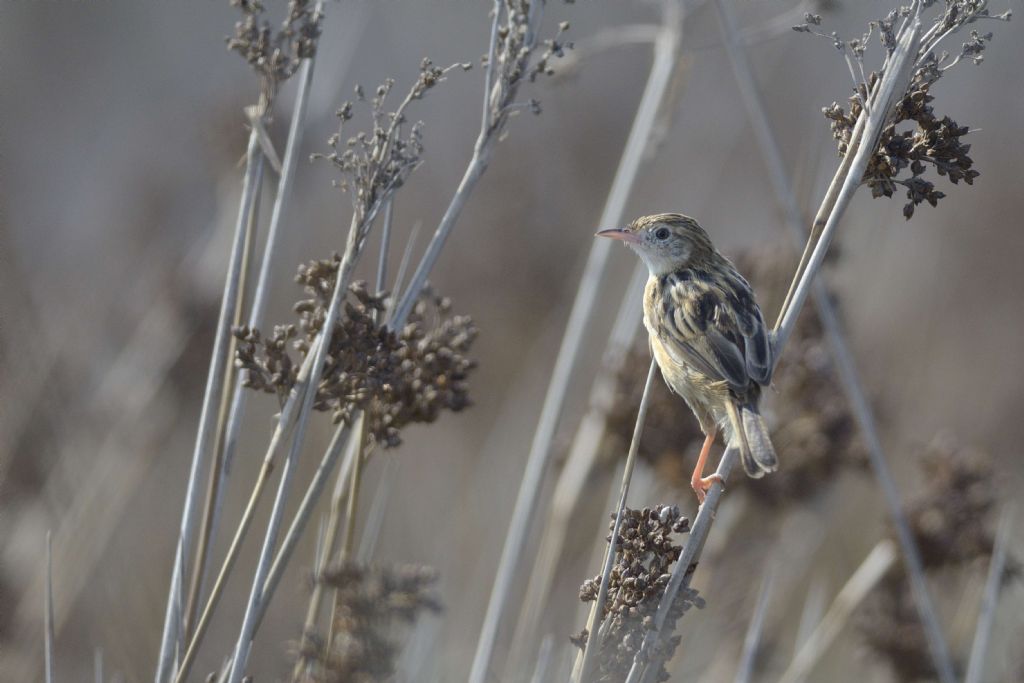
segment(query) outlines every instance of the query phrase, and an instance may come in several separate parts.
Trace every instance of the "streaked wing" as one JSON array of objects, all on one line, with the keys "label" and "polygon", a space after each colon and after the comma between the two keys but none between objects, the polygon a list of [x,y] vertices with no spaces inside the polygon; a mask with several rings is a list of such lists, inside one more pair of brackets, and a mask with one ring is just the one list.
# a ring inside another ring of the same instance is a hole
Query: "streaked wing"
[{"label": "streaked wing", "polygon": [[746,282],[736,273],[728,273],[719,278],[701,277],[682,278],[669,276],[662,279],[660,325],[665,348],[678,362],[690,365],[714,381],[726,381],[732,390],[741,392],[749,387],[750,383],[769,384],[771,374],[771,350],[763,317]]}]

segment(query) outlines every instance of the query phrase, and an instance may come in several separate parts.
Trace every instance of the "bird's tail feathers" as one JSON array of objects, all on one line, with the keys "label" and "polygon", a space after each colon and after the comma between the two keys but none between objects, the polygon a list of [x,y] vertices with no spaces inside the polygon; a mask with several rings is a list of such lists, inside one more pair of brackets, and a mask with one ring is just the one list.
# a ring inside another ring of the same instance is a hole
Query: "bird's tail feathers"
[{"label": "bird's tail feathers", "polygon": [[729,415],[744,469],[747,475],[753,478],[760,478],[766,473],[775,471],[778,467],[778,458],[770,438],[766,422],[760,414],[756,405],[748,404],[738,406],[731,400],[728,404]]}]

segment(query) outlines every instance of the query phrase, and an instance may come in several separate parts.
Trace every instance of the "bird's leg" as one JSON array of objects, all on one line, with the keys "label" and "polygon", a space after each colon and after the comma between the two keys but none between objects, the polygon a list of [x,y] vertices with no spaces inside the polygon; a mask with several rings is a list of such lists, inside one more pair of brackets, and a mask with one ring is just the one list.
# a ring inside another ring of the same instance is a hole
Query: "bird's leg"
[{"label": "bird's leg", "polygon": [[710,450],[717,433],[717,429],[713,428],[707,434],[699,455],[695,468],[691,477],[691,485],[697,496],[699,504],[703,504],[707,491],[715,481],[725,484],[722,478],[716,472],[704,478],[703,473]]}]

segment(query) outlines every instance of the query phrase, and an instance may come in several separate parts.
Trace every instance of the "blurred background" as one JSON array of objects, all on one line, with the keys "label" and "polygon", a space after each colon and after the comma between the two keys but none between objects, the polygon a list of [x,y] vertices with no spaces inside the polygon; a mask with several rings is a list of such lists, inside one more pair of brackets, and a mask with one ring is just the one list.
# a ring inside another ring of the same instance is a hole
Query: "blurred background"
[{"label": "blurred background", "polygon": [[[106,671],[134,682],[152,677],[183,497],[238,197],[246,135],[241,108],[256,99],[256,79],[242,59],[224,48],[238,13],[225,2],[140,3],[0,3],[0,494],[0,680],[40,680],[46,534],[52,531],[57,680],[87,680],[100,648]],[[648,43],[592,50],[594,37],[661,20],[655,2],[549,2],[544,25],[568,19],[579,54],[563,72],[525,88],[544,113],[516,116],[430,280],[479,326],[469,410],[406,430],[402,447],[370,462],[369,482],[394,468],[374,561],[425,564],[437,569],[441,615],[423,617],[407,636],[397,680],[460,681],[468,672],[534,426],[586,252],[608,191],[652,58]],[[880,423],[891,467],[908,506],[933,489],[919,456],[930,449],[987,454],[990,475],[980,482],[995,508],[978,523],[991,534],[997,515],[1023,486],[1024,318],[1024,196],[1019,192],[1024,45],[1012,23],[980,27],[996,33],[983,65],[962,64],[935,86],[935,110],[971,127],[971,155],[981,175],[972,187],[935,180],[947,198],[904,221],[901,200],[857,195],[841,227],[829,279]],[[856,466],[831,472],[797,497],[767,500],[750,494],[762,482],[731,481],[719,523],[693,584],[708,604],[683,618],[672,680],[731,680],[765,567],[775,565],[777,578],[756,677],[776,678],[791,658],[811,591],[827,604],[876,543],[888,534],[886,508],[871,473]],[[711,4],[690,2],[684,19],[681,58],[670,101],[629,201],[627,216],[677,210],[698,217],[723,251],[758,269],[758,253],[792,264],[789,238],[747,121]],[[478,60],[487,48],[488,3],[345,0],[327,5],[297,181],[274,271],[268,323],[292,321],[291,306],[303,293],[291,279],[299,263],[342,250],[351,210],[327,163],[305,161],[336,129],[334,111],[358,83],[370,89],[389,76],[403,93],[425,55],[438,64]],[[821,108],[852,93],[847,66],[828,41],[789,30],[807,10],[823,14],[825,29],[852,38],[892,7],[884,2],[732,1],[804,211],[812,215],[839,160]],[[424,124],[425,162],[396,198],[394,260],[418,221],[422,246],[443,212],[470,155],[479,120],[482,70],[458,71],[409,111]],[[594,480],[588,514],[579,518],[545,617],[558,658],[586,619],[575,590],[597,572],[609,492],[623,448]],[[262,681],[286,678],[308,599],[314,534],[309,533],[285,577],[254,649],[250,670]],[[812,680],[894,681],[908,679],[866,634],[888,617],[866,610],[855,615],[815,668]],[[564,454],[581,414],[634,258],[617,248],[559,428],[555,449]],[[966,659],[987,562],[984,557],[930,577],[945,630],[958,661]],[[1001,595],[986,681],[1023,679],[1024,589],[1010,581]],[[250,400],[225,517],[238,517],[272,426],[275,402],[262,394]],[[697,505],[685,482],[696,449],[689,449],[673,477],[661,475],[673,465],[644,460],[629,506],[676,503],[692,518]],[[251,575],[245,568],[230,583],[192,678],[216,668],[236,635]],[[536,654],[509,660],[512,626],[502,628],[493,680],[528,680]],[[299,478],[307,480],[333,429],[320,414],[312,423]],[[270,134],[282,147],[295,83],[282,90]],[[1024,540],[1024,508],[1018,506],[1011,549]],[[259,547],[250,537],[241,564],[251,567]],[[283,3],[266,3],[276,24]],[[691,420],[681,401],[677,420]]]}]

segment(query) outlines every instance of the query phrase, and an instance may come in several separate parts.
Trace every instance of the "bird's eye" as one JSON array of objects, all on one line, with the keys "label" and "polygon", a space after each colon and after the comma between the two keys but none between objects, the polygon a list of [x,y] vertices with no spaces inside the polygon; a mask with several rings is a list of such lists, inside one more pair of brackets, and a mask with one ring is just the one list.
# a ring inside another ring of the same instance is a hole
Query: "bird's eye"
[{"label": "bird's eye", "polygon": [[666,240],[670,235],[669,229],[665,227],[660,227],[655,233],[655,237],[659,240]]}]

